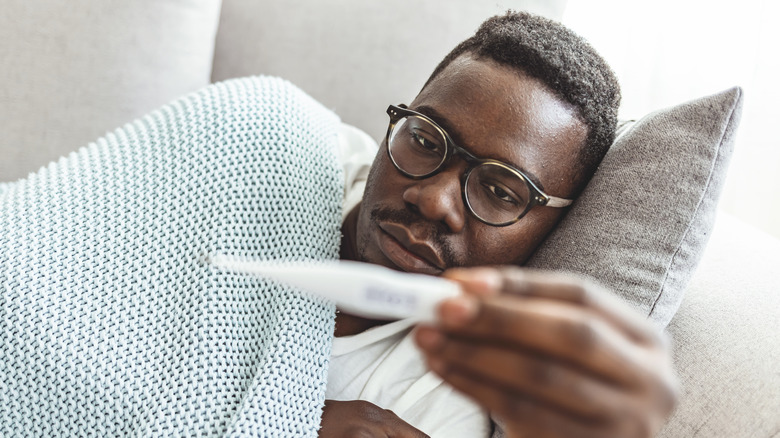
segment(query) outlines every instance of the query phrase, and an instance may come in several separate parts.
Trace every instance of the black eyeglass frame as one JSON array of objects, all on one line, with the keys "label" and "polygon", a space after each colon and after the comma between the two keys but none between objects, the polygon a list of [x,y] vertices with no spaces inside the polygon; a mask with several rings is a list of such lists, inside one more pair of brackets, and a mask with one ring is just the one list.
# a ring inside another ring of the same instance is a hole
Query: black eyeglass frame
[{"label": "black eyeglass frame", "polygon": [[[421,180],[436,175],[444,169],[452,156],[460,156],[469,166],[461,177],[461,190],[464,203],[473,216],[481,222],[491,226],[502,227],[511,225],[517,222],[535,206],[546,206],[556,208],[563,208],[572,204],[572,200],[547,195],[540,189],[521,171],[510,165],[497,160],[479,158],[454,142],[447,132],[434,121],[424,114],[411,110],[404,104],[389,105],[387,111],[390,121],[386,135],[386,147],[388,156],[396,169],[406,177],[415,180]],[[523,211],[514,219],[500,223],[492,223],[479,216],[472,207],[466,190],[468,179],[474,169],[483,164],[497,165],[511,172],[520,178],[528,187],[531,198]],[[390,152],[390,135],[398,121],[407,116],[416,116],[431,124],[442,136],[445,140],[445,153],[441,162],[429,173],[422,175],[416,175],[408,173],[400,167]]]}]

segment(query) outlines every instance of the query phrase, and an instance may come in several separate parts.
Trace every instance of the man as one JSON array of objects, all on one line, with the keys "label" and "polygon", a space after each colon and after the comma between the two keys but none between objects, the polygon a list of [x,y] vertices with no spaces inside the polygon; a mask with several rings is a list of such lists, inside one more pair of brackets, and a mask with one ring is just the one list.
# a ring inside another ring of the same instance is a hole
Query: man
[{"label": "man", "polygon": [[[610,72],[588,46],[555,23],[518,13],[488,21],[479,33],[448,56],[409,106],[389,106],[390,130],[373,166],[364,198],[344,221],[341,256],[409,271],[443,275],[461,283],[466,295],[441,304],[437,324],[412,330],[413,321],[374,321],[338,313],[333,340],[333,307],[253,279],[222,271],[207,263],[211,254],[251,255],[264,258],[335,257],[338,244],[339,172],[332,172],[336,157],[322,145],[334,140],[335,116],[287,83],[274,78],[252,78],[217,84],[175,102],[16,183],[2,187],[2,308],[0,348],[0,435],[132,435],[415,436],[487,436],[492,432],[485,409],[510,436],[648,436],[658,429],[674,400],[671,367],[660,340],[641,320],[587,284],[508,268],[470,268],[479,265],[519,265],[525,262],[585,184],[612,139],[618,91]],[[310,169],[319,177],[299,178]]]},{"label": "man", "polygon": [[[577,281],[503,267],[463,269],[476,266],[522,265],[562,217],[571,201],[582,191],[613,139],[620,91],[612,72],[590,46],[559,24],[523,13],[509,14],[486,21],[475,36],[461,43],[443,60],[411,104],[389,107],[390,127],[371,168],[362,202],[349,213],[343,225],[342,258],[374,263],[405,271],[445,276],[459,282],[468,294],[441,304],[438,325],[419,327],[413,335],[430,370],[491,412],[509,436],[652,436],[661,426],[674,404],[674,377],[662,341],[645,322],[593,286]],[[418,429],[373,403],[328,400],[323,415],[320,436],[423,436]],[[385,323],[339,312],[336,322],[336,338],[359,334]]]}]

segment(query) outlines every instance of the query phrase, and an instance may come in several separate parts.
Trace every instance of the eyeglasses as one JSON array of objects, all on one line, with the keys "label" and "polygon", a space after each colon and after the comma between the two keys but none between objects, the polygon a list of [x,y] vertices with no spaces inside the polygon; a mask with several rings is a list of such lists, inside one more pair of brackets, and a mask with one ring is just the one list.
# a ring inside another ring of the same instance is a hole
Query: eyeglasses
[{"label": "eyeglasses", "polygon": [[560,208],[570,205],[571,200],[550,196],[544,193],[521,171],[509,165],[496,160],[478,158],[455,143],[447,133],[432,120],[424,115],[408,109],[404,104],[398,106],[390,105],[387,110],[390,120],[386,139],[388,155],[396,168],[406,177],[417,180],[428,178],[440,172],[451,158],[456,155],[460,157],[470,165],[461,177],[461,186],[464,203],[476,218],[486,224],[499,227],[511,225],[519,220],[535,206],[544,206]]}]

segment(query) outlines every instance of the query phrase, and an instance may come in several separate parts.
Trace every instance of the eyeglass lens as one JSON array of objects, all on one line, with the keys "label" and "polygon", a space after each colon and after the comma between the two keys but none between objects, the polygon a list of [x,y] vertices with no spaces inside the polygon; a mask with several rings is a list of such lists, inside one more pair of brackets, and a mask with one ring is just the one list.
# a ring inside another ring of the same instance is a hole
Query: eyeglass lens
[{"label": "eyeglass lens", "polygon": [[[531,195],[526,181],[514,171],[498,163],[486,162],[474,167],[467,176],[464,190],[466,202],[473,213],[484,221],[493,224],[504,224],[514,221],[525,211]],[[411,115],[399,119],[388,136],[388,147],[389,153],[396,166],[402,171],[414,177],[424,177],[434,172],[443,164],[446,157],[447,145],[445,136],[438,128],[423,118]]]}]

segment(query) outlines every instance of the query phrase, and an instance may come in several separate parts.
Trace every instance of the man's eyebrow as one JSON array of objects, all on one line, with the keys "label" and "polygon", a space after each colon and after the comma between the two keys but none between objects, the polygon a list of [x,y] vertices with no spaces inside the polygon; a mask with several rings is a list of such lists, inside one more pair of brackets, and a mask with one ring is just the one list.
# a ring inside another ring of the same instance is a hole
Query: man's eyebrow
[{"label": "man's eyebrow", "polygon": [[[473,154],[473,153],[464,143],[462,137],[461,138],[458,131],[448,120],[432,107],[425,105],[421,105],[410,109],[420,113],[428,117],[432,120],[444,130],[458,146],[468,150]],[[540,190],[544,190],[544,187],[538,177],[529,171],[514,163],[498,160],[520,171],[537,186]],[[477,157],[481,159],[485,157]]]},{"label": "man's eyebrow", "polygon": [[456,142],[459,146],[463,147],[463,140],[460,136],[458,130],[448,120],[432,107],[426,105],[422,105],[411,109],[424,115],[425,115],[434,121],[452,137],[452,140]]}]

